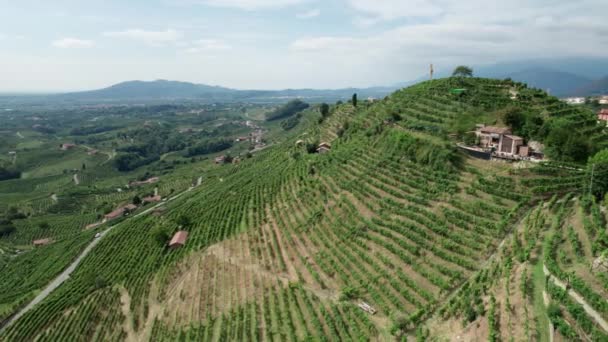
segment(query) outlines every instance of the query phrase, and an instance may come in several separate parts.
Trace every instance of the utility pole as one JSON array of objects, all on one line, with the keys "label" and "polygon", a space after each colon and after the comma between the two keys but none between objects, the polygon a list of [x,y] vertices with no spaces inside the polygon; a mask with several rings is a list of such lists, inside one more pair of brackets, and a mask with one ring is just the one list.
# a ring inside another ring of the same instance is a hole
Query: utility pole
[{"label": "utility pole", "polygon": [[434,68],[432,62],[430,65],[430,80],[434,79],[433,78],[434,72]]}]

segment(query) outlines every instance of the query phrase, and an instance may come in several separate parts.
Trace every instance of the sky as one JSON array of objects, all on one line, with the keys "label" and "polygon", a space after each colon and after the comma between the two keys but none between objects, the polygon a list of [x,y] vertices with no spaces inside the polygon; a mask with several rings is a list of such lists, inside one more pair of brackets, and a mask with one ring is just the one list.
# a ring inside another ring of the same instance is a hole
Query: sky
[{"label": "sky", "polygon": [[57,92],[102,88],[121,81],[165,79],[225,86],[240,89],[329,88],[389,85],[414,79],[426,74],[431,62],[438,72],[462,63],[473,66],[523,59],[565,57],[608,57],[608,0],[598,0],[263,0],[18,0],[0,0],[0,92],[31,91]]}]

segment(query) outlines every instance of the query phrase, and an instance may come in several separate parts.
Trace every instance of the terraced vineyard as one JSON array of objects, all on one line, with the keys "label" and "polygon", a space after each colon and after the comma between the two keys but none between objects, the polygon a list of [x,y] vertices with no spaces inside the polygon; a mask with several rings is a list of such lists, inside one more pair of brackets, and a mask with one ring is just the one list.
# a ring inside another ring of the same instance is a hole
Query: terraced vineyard
[{"label": "terraced vineyard", "polygon": [[[563,163],[545,164],[532,168],[514,169],[511,164],[470,159],[460,153],[448,136],[457,118],[473,111],[488,111],[513,102],[508,93],[513,84],[487,80],[471,82],[469,98],[454,97],[447,91],[455,80],[440,80],[413,86],[377,103],[343,104],[332,108],[332,114],[320,124],[317,116],[309,112],[298,130],[285,136],[284,141],[234,165],[204,169],[201,185],[167,205],[162,214],[127,218],[106,235],[66,282],[42,302],[0,333],[0,340],[85,341],[95,340],[228,341],[376,340],[449,338],[461,333],[465,340],[486,339],[547,340],[550,321],[564,339],[605,340],[607,331],[542,274],[544,265],[558,280],[566,281],[606,320],[606,278],[587,271],[592,261],[606,250],[606,219],[600,204],[583,195],[588,175],[578,167]],[[170,178],[158,186],[163,196],[189,187],[195,177]],[[166,247],[166,236],[182,228],[190,233],[185,247],[173,250]],[[95,202],[120,202],[131,196],[129,192],[96,196]],[[329,154],[309,153],[307,145],[322,141],[332,143]],[[50,229],[60,234],[72,228],[52,222]],[[529,102],[554,112],[553,103]],[[84,216],[71,224],[80,226],[94,217]],[[543,302],[543,290],[554,303],[547,308]],[[593,131],[602,142],[607,140],[602,131]],[[37,234],[14,238],[27,240]]]}]

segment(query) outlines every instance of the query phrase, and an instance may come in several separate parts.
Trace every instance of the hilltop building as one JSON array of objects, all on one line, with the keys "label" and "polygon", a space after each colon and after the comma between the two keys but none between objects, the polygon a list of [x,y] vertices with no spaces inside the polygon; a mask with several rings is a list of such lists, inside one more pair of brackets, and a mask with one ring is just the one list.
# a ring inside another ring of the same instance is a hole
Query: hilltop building
[{"label": "hilltop building", "polygon": [[75,147],[77,145],[69,143],[65,143],[61,145],[61,150],[65,150],[63,151],[69,150]]},{"label": "hilltop building", "polygon": [[174,234],[174,235],[168,244],[169,248],[174,249],[182,247],[185,245],[188,235],[188,231],[179,231]]}]

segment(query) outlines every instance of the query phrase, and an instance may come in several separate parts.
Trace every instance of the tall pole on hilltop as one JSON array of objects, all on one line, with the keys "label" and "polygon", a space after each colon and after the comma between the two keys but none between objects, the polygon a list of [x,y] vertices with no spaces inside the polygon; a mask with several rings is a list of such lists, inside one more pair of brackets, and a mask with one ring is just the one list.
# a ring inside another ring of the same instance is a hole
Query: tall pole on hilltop
[{"label": "tall pole on hilltop", "polygon": [[434,68],[432,62],[430,65],[430,80],[434,79],[433,78],[434,72]]}]

